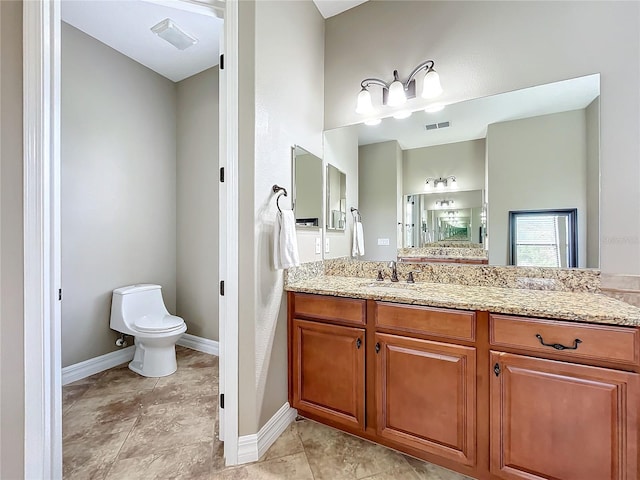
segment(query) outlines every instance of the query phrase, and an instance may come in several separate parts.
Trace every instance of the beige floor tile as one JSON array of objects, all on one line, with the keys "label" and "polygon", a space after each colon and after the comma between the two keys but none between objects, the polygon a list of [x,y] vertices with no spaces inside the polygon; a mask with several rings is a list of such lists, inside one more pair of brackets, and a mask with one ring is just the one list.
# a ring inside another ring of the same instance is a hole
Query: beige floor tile
[{"label": "beige floor tile", "polygon": [[65,446],[69,442],[73,442],[97,435],[126,433],[130,432],[138,418],[136,416],[128,419],[121,419],[110,422],[96,423],[92,414],[80,415],[72,413],[70,414],[63,414],[63,441]]},{"label": "beige floor tile", "polygon": [[181,404],[171,403],[150,406],[138,419],[120,453],[120,458],[136,457],[161,453],[201,441],[213,442],[214,434],[215,411],[211,406],[198,404]]},{"label": "beige floor tile", "polygon": [[298,423],[298,431],[315,480],[342,480],[363,479],[377,474],[386,473],[393,474],[406,471],[410,468],[403,455],[392,450],[316,423],[306,420]]},{"label": "beige floor tile", "polygon": [[180,447],[160,454],[152,454],[144,456],[128,458],[119,457],[114,463],[107,476],[107,480],[122,480],[181,479],[208,479],[210,475],[213,461],[212,454],[212,445],[210,441]]},{"label": "beige floor tile", "polygon": [[394,472],[390,472],[377,474],[367,478],[363,480],[420,480],[420,478],[414,470],[410,468],[410,469],[402,471]]},{"label": "beige floor tile", "polygon": [[101,396],[105,394],[113,394],[125,392],[137,392],[145,390],[150,390],[154,388],[158,380],[157,378],[142,376],[132,371],[128,368],[128,364],[123,364],[106,371],[93,383],[85,394],[85,396]]},{"label": "beige floor tile", "polygon": [[86,391],[90,388],[90,384],[82,384],[78,385],[69,385],[64,387],[62,391],[62,408],[63,412],[69,409],[77,400],[83,396]]},{"label": "beige floor tile", "polygon": [[263,462],[255,463],[218,472],[212,473],[211,480],[315,480],[304,453],[298,453],[296,454],[287,456]]},{"label": "beige floor tile", "polygon": [[106,433],[90,434],[71,440],[65,440],[63,444],[63,477],[70,480],[91,479],[103,479],[111,466],[130,431],[125,429],[114,433]]},{"label": "beige floor tile", "polygon": [[176,346],[176,353],[178,368],[178,370],[185,368],[209,368],[218,366],[218,358],[219,357],[196,351],[185,347]]},{"label": "beige floor tile", "polygon": [[86,397],[86,393],[73,404],[63,415],[63,436],[66,440],[69,435],[75,435],[80,434],[84,431],[92,431],[100,428],[98,424],[118,422],[136,418],[141,414],[151,390],[147,390],[135,393],[125,392]]},{"label": "beige floor tile", "polygon": [[302,452],[304,451],[303,445],[298,433],[298,422],[293,422],[274,443],[259,461],[266,461]]},{"label": "beige floor tile", "polygon": [[418,476],[418,479],[423,480],[472,480],[471,478],[427,462],[422,461],[405,455],[405,459],[406,459]]},{"label": "beige floor tile", "polygon": [[212,388],[216,393],[218,389],[218,366],[213,367],[204,367],[194,368],[186,367],[180,368],[173,374],[169,376],[159,378],[155,387],[162,387],[172,385],[176,385],[189,384],[190,388],[196,388],[207,387]]}]

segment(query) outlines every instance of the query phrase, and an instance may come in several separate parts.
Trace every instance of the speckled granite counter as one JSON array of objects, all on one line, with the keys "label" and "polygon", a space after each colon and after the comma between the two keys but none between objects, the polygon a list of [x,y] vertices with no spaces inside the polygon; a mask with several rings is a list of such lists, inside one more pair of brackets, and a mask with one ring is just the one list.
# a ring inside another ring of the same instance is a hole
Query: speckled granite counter
[{"label": "speckled granite counter", "polygon": [[640,326],[640,308],[597,293],[533,290],[487,286],[462,285],[447,283],[421,283],[409,284],[403,283],[377,282],[371,278],[323,275],[315,277],[291,281],[285,286],[288,291],[387,301],[399,303],[458,309],[487,311],[491,312],[596,323],[632,326]]}]

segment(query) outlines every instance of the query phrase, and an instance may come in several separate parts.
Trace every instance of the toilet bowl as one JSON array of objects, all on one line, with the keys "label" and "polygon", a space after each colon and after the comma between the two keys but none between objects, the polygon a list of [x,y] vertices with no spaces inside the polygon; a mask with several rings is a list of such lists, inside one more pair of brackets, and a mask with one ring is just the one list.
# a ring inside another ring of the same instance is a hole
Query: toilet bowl
[{"label": "toilet bowl", "polygon": [[113,291],[110,324],[110,328],[124,334],[135,336],[135,351],[133,360],[129,364],[129,369],[145,377],[160,377],[170,375],[176,371],[177,367],[175,349],[175,344],[186,331],[186,325],[182,318],[169,314],[164,304],[161,291],[161,286],[150,284],[141,284],[118,288]]}]

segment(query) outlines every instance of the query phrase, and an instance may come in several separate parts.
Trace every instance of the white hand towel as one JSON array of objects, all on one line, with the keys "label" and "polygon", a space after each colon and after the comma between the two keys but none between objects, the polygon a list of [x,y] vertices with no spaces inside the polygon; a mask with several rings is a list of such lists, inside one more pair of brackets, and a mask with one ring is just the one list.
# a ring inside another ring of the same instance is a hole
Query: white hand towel
[{"label": "white hand towel", "polygon": [[354,224],[353,239],[352,256],[355,257],[364,255],[364,239],[363,226],[361,222],[355,220]]},{"label": "white hand towel", "polygon": [[274,239],[274,265],[276,269],[286,269],[300,265],[295,226],[295,218],[292,210],[288,210],[277,213],[276,217]]}]

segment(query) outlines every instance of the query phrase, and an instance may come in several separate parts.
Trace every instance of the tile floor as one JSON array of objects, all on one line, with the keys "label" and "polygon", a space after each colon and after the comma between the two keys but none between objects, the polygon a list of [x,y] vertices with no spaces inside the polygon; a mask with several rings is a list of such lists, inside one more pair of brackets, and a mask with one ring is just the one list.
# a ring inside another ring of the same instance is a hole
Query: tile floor
[{"label": "tile floor", "polygon": [[222,453],[222,443],[216,439],[218,364],[216,357],[177,346],[178,371],[171,376],[159,378],[144,378],[130,371],[126,364],[65,386],[63,390],[63,474],[65,479],[102,479],[133,480],[137,479],[284,480],[345,480],[358,479],[381,480],[461,480],[468,478],[431,464],[425,463],[311,421],[303,420],[294,422],[272,446],[259,462],[225,469]]}]

